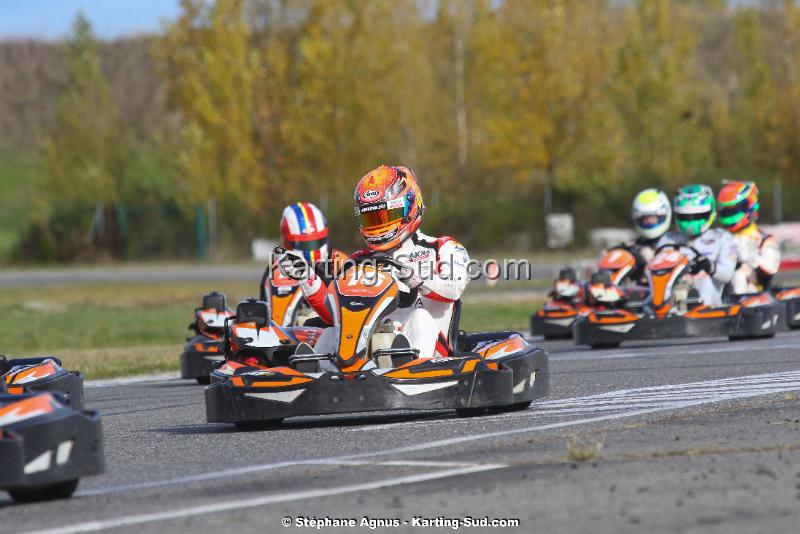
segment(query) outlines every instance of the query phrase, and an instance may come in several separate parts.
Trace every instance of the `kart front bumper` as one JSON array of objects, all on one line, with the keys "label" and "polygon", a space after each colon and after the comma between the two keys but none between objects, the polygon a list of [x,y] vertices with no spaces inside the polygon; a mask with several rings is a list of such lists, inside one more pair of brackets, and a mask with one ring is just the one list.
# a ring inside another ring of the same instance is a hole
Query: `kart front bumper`
[{"label": "kart front bumper", "polygon": [[180,368],[181,378],[188,379],[193,379],[207,377],[213,372],[215,364],[225,359],[222,349],[222,340],[211,339],[205,336],[195,336],[186,343],[184,350],[180,356]]},{"label": "kart front bumper", "polygon": [[715,337],[728,337],[732,339],[740,339],[770,337],[776,333],[781,313],[780,304],[776,304],[748,308],[742,307],[736,314],[716,316],[710,313],[704,317],[690,317],[674,315],[661,318],[653,316],[643,316],[630,321],[603,321],[613,314],[600,312],[578,319],[573,326],[573,337],[576,345],[586,345],[594,347],[613,346],[629,340],[654,340],[672,338]]},{"label": "kart front bumper", "polygon": [[31,419],[3,428],[0,432],[0,457],[4,466],[0,471],[0,489],[26,489],[39,487],[102,473],[105,467],[101,424],[99,415],[95,412],[77,412],[71,409],[63,409],[50,415]]}]

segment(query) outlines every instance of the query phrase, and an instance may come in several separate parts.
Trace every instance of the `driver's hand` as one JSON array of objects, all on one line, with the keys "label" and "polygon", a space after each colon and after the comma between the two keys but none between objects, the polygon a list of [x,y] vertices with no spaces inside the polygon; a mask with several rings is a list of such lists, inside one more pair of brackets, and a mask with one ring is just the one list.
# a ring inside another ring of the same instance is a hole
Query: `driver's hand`
[{"label": "driver's hand", "polygon": [[699,255],[695,261],[693,272],[695,274],[704,271],[710,275],[713,275],[715,270],[714,265],[708,257],[704,255]]},{"label": "driver's hand", "polygon": [[309,279],[310,275],[310,266],[301,253],[294,251],[289,251],[283,250],[279,253],[276,249],[277,258],[276,260],[279,269],[282,274],[287,277],[299,281],[303,281]]},{"label": "driver's hand", "polygon": [[407,265],[403,265],[400,269],[397,270],[397,276],[398,280],[402,282],[411,289],[415,289],[419,287],[423,284],[423,280],[418,276],[415,270],[411,267]]}]

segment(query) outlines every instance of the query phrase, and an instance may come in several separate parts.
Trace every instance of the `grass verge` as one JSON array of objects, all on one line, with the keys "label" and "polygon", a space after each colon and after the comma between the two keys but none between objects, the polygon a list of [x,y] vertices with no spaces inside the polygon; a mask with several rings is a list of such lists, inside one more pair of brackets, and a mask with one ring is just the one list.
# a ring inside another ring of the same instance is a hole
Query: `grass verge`
[{"label": "grass verge", "polygon": [[[234,283],[230,284],[179,283],[175,284],[102,284],[4,288],[0,295],[0,305],[5,312],[4,320],[0,322],[0,353],[13,357],[54,355],[60,357],[66,367],[83,371],[88,379],[106,378],[174,370],[178,370],[178,359],[195,308],[200,302],[201,295],[213,289],[225,292],[231,308],[241,299],[256,294],[257,284]],[[527,330],[528,316],[542,302],[535,299],[506,302],[482,298],[475,302],[466,301],[462,313],[461,327],[468,332],[492,330]]]}]

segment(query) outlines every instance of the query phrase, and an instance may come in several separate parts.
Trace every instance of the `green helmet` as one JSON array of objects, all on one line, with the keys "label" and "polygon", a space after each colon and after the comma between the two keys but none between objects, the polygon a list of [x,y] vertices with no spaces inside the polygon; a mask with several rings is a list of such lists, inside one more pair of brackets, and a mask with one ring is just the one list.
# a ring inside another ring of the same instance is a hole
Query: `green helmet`
[{"label": "green helmet", "polygon": [[716,205],[713,191],[709,186],[698,184],[691,184],[678,189],[673,204],[673,210],[677,226],[680,232],[689,237],[698,236],[710,228],[716,218]]}]

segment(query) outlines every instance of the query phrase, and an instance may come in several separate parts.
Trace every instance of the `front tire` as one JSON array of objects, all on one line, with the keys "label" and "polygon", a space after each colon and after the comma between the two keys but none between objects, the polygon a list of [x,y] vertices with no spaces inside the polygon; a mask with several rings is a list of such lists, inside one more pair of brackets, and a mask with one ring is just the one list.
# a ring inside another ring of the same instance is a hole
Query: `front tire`
[{"label": "front tire", "polygon": [[260,421],[238,421],[234,423],[235,428],[240,431],[245,431],[245,432],[266,430],[280,426],[283,421],[283,418],[276,418]]},{"label": "front tire", "polygon": [[208,376],[196,377],[196,380],[199,385],[210,385],[210,375]]},{"label": "front tire", "polygon": [[532,404],[532,400],[528,400],[530,401],[526,401],[515,403],[510,405],[500,406],[491,407],[488,409],[490,413],[503,413],[519,411],[525,410]]},{"label": "front tire", "polygon": [[12,499],[18,503],[28,503],[70,498],[78,486],[79,481],[78,478],[48,485],[9,489],[8,491]]},{"label": "front tire", "polygon": [[475,408],[457,408],[456,411],[459,416],[464,417],[474,417],[482,415],[487,413],[488,409],[484,407],[479,407]]}]

